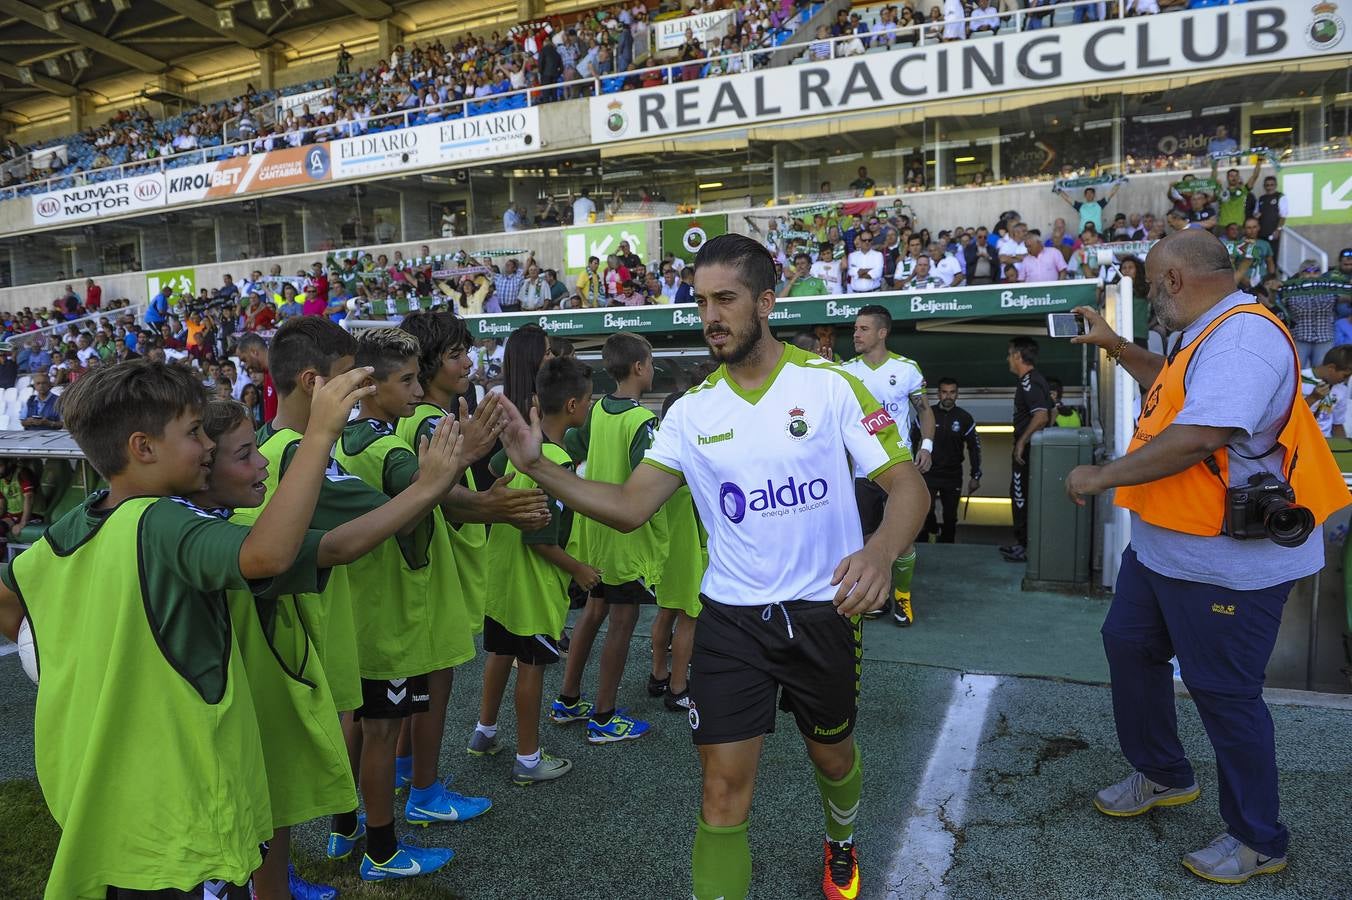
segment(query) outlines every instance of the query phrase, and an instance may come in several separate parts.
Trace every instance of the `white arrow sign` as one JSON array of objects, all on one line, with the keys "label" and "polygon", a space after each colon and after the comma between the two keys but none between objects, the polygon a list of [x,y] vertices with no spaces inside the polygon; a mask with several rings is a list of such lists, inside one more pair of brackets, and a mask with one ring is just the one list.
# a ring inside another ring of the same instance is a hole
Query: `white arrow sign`
[{"label": "white arrow sign", "polygon": [[1323,184],[1321,194],[1321,205],[1323,209],[1340,211],[1352,208],[1352,200],[1349,196],[1352,192],[1352,176],[1350,176],[1335,190],[1332,182]]}]

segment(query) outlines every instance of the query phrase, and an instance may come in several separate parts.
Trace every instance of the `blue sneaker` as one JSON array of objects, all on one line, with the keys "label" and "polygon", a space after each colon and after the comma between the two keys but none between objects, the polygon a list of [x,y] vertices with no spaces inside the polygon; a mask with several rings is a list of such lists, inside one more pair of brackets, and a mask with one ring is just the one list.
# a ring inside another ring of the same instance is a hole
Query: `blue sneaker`
[{"label": "blue sneaker", "polygon": [[359,869],[360,878],[367,881],[377,881],[413,877],[434,872],[446,865],[454,858],[454,851],[448,848],[420,848],[400,842],[394,856],[382,863],[375,863],[368,854],[363,856]]},{"label": "blue sneaker", "polygon": [[411,755],[409,756],[396,756],[395,761],[395,778],[394,787],[396,791],[410,786],[413,774],[413,759]]},{"label": "blue sneaker", "polygon": [[621,715],[617,712],[603,725],[589,719],[587,726],[587,738],[590,743],[597,744],[616,742],[641,738],[651,730],[651,725],[646,722]]},{"label": "blue sneaker", "polygon": [[332,859],[345,859],[351,854],[357,842],[366,835],[366,815],[359,813],[357,817],[357,828],[352,835],[346,836],[331,832],[327,846],[326,855]]},{"label": "blue sneaker", "polygon": [[292,900],[336,900],[339,894],[338,890],[331,886],[307,882],[298,875],[294,865],[288,865],[288,876],[289,890]]},{"label": "blue sneaker", "polygon": [[487,798],[468,797],[447,789],[445,785],[439,782],[424,792],[412,788],[405,809],[406,821],[412,825],[426,826],[436,823],[463,822],[484,814],[492,807],[492,801]]},{"label": "blue sneaker", "polygon": [[556,699],[551,703],[550,720],[556,724],[569,724],[575,722],[588,720],[594,708],[592,702],[580,698],[578,702],[570,706]]}]

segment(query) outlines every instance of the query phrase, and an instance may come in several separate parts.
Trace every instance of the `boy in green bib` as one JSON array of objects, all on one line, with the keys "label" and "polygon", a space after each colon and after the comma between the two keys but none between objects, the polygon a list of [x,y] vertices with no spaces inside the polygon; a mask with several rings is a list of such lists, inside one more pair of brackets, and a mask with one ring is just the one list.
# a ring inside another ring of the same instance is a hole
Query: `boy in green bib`
[{"label": "boy in green bib", "polygon": [[[701,608],[700,593],[701,582],[708,564],[707,535],[698,517],[689,487],[683,484],[662,506],[668,530],[668,551],[656,592],[657,612],[651,630],[653,659],[648,691],[651,696],[662,696],[667,710],[689,713],[688,674],[693,648],[695,625]],[[672,392],[663,403],[662,416],[684,392]]]},{"label": "boy in green bib", "polygon": [[[247,898],[246,881],[262,860],[258,845],[272,834],[273,824],[258,721],[225,596],[287,573],[300,553],[333,444],[351,409],[371,388],[358,386],[368,373],[354,371],[319,388],[313,397],[311,434],[302,442],[274,503],[251,529],[222,521],[183,499],[205,488],[214,445],[201,429],[205,394],[195,375],[183,368],[137,360],[89,372],[66,392],[62,417],[88,461],[109,483],[56,523],[1,574],[0,632],[15,638],[20,617],[27,613],[41,666],[34,727],[36,768],[46,801],[62,832],[45,892],[53,900],[102,900],[167,889],[231,898]],[[89,604],[91,585],[97,583],[100,603]]]},{"label": "boy in green bib", "polygon": [[[496,441],[496,423],[501,420],[497,393],[492,393],[470,417],[463,395],[470,390],[471,359],[468,350],[472,340],[463,320],[448,312],[414,312],[403,319],[399,328],[417,338],[419,345],[418,379],[425,394],[412,415],[399,419],[395,433],[412,446],[433,433],[443,418],[456,411],[466,438],[464,456],[472,463],[486,454]],[[504,478],[479,492],[472,471],[467,468],[459,485],[452,490],[442,505],[471,631],[481,632],[488,587],[485,563],[488,534],[486,524],[506,522],[532,531],[550,520],[543,492],[510,490]],[[415,716],[401,735],[396,762],[397,785],[434,783],[446,704],[433,689],[427,713]]]},{"label": "boy in green bib", "polygon": [[[333,900],[336,889],[303,881],[288,864],[290,826],[353,809],[356,799],[353,777],[321,655],[311,637],[326,578],[332,566],[352,562],[407,525],[421,520],[445,496],[460,468],[461,440],[456,422],[420,443],[420,479],[400,496],[370,512],[327,531],[310,529],[305,549],[290,570],[259,593],[233,591],[228,595],[231,616],[258,717],[275,831],[262,867],[254,874],[253,885],[257,900]],[[197,505],[242,525],[256,520],[267,482],[271,481],[271,462],[259,452],[249,410],[233,400],[216,400],[207,405],[202,426],[216,447],[207,488],[191,498]]]},{"label": "boy in green bib", "polygon": [[[577,523],[580,556],[602,572],[602,582],[594,592],[574,627],[561,692],[551,707],[551,719],[559,724],[587,720],[587,741],[601,744],[641,738],[651,729],[649,723],[617,713],[616,698],[640,604],[654,602],[653,590],[665,561],[667,532],[661,510],[647,523],[628,534],[580,516]],[[594,402],[583,425],[568,432],[568,451],[579,464],[579,475],[588,480],[622,484],[638,465],[652,442],[657,416],[638,402],[644,392],[651,390],[654,373],[651,345],[640,335],[619,331],[606,339],[601,353],[605,369],[617,383],[615,391]],[[581,699],[581,680],[599,626],[609,616],[609,626],[602,652],[595,703]]]},{"label": "boy in green bib", "polygon": [[[439,704],[436,720],[444,722],[444,708],[450,692],[450,669],[474,657],[475,648],[446,524],[440,509],[435,507],[408,535],[396,535],[347,567],[354,597],[370,600],[353,604],[364,700],[355,717],[361,722],[360,788],[367,812],[367,847],[359,869],[364,880],[382,880],[424,874],[445,865],[454,854],[447,848],[422,849],[396,841],[393,818],[396,749],[402,720]],[[357,364],[372,367],[376,390],[362,402],[359,417],[346,427],[333,453],[339,465],[389,496],[398,496],[419,477],[417,455],[396,433],[397,420],[414,412],[424,393],[418,379],[419,344],[411,334],[392,327],[363,332],[358,342]],[[468,820],[489,810],[490,800],[459,795],[435,779],[421,785],[415,775],[404,814],[410,824]],[[333,834],[358,836],[360,827],[355,811],[334,819]],[[438,758],[441,734],[432,735],[437,751],[430,758]],[[413,741],[419,743],[419,729],[415,723]]]},{"label": "boy in green bib", "polygon": [[[515,704],[517,720],[517,750],[512,776],[515,784],[526,785],[558,779],[571,770],[572,762],[543,753],[538,737],[545,667],[559,660],[558,640],[569,608],[568,585],[571,579],[587,590],[599,582],[600,572],[568,553],[573,513],[550,498],[551,517],[545,526],[526,532],[506,523],[494,527],[488,539],[487,563],[497,586],[488,600],[484,629],[484,648],[490,655],[486,664],[479,721],[467,748],[472,755],[492,755],[502,749],[497,737],[497,718],[514,660],[517,665]],[[571,468],[573,463],[561,444],[568,429],[585,421],[592,387],[590,368],[574,358],[552,358],[546,362],[536,378],[536,394],[545,443],[542,452],[559,465]],[[535,490],[535,482],[509,465],[506,469],[514,489]]]}]

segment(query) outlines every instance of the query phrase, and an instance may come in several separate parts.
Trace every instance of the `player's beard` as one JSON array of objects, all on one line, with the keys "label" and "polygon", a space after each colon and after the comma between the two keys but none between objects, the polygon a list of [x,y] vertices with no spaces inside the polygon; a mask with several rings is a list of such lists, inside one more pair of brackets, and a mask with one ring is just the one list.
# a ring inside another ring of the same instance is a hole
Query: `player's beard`
[{"label": "player's beard", "polygon": [[710,353],[723,364],[735,366],[749,358],[759,348],[763,335],[759,321],[753,317],[744,326],[737,328],[729,328],[720,324],[705,328],[706,344],[711,334],[728,334],[732,339],[721,347],[708,344]]}]

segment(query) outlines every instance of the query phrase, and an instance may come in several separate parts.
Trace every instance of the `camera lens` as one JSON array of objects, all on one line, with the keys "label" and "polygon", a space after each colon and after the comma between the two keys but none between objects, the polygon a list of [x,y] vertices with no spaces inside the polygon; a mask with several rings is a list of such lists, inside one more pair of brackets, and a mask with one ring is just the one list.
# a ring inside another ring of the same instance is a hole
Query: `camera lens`
[{"label": "camera lens", "polygon": [[1269,498],[1268,502],[1263,504],[1264,528],[1268,538],[1280,546],[1295,547],[1302,545],[1314,530],[1315,524],[1313,514],[1309,509],[1275,498]]}]

